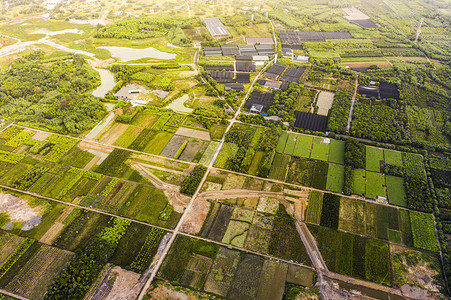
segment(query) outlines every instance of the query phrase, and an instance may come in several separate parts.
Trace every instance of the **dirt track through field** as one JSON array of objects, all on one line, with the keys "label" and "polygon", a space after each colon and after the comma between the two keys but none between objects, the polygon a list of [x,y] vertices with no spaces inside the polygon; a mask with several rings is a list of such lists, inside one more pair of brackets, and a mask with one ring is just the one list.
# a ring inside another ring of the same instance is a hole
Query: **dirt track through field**
[{"label": "dirt track through field", "polygon": [[153,174],[140,163],[136,163],[131,166],[147,179],[156,187],[163,190],[170,203],[174,208],[175,211],[182,213],[187,206],[191,198],[187,196],[180,193],[180,187],[176,185],[169,184],[162,181]]},{"label": "dirt track through field", "polygon": [[45,244],[52,245],[53,242],[58,236],[65,226],[64,221],[69,214],[73,211],[74,207],[68,206],[61,212],[61,213],[59,217],[56,219],[54,223],[39,240],[40,242]]}]

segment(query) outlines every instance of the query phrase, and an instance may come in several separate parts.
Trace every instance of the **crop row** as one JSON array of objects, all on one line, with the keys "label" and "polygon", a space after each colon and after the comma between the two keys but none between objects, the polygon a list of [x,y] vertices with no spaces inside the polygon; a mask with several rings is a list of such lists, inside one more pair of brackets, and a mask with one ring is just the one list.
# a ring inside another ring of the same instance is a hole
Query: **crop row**
[{"label": "crop row", "polygon": [[155,249],[158,245],[164,233],[164,231],[160,229],[156,228],[152,228],[146,239],[145,243],[142,246],[138,254],[130,265],[130,268],[140,273],[144,271],[147,266],[149,260],[153,255]]},{"label": "crop row", "polygon": [[119,181],[119,179],[117,178],[113,178],[104,189],[100,194],[100,196],[106,196],[111,192],[114,187]]},{"label": "crop row", "polygon": [[49,169],[44,167],[39,167],[37,168],[33,168],[24,174],[14,183],[14,187],[18,189],[24,190],[28,190],[42,175],[44,173]]},{"label": "crop row", "polygon": [[113,222],[113,226],[109,227],[105,227],[99,236],[100,238],[112,243],[117,244],[129,225],[130,225],[131,221],[120,218],[112,218]]},{"label": "crop row", "polygon": [[35,240],[28,238],[26,238],[14,251],[0,267],[0,278],[2,278],[6,273],[15,263],[28,249],[35,241]]}]

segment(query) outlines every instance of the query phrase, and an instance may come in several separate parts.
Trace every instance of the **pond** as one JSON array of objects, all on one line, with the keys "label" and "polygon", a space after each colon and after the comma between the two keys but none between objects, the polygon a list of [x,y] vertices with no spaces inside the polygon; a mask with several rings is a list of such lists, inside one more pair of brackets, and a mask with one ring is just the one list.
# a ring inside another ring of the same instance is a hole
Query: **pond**
[{"label": "pond", "polygon": [[123,62],[131,61],[146,58],[153,58],[165,60],[176,59],[176,54],[164,52],[152,47],[150,47],[143,49],[130,48],[126,47],[121,47],[111,46],[109,47],[97,47],[101,49],[105,49],[109,51],[113,57],[117,57]]},{"label": "pond", "polygon": [[186,113],[190,113],[194,110],[193,109],[185,107],[184,104],[189,98],[190,97],[186,94],[175,100],[167,106],[166,107],[167,109],[171,109],[176,112]]},{"label": "pond", "polygon": [[113,75],[109,70],[103,69],[99,69],[93,68],[99,73],[101,80],[101,85],[95,89],[92,93],[93,97],[94,96],[103,98],[110,90],[112,90],[115,85],[115,80]]}]

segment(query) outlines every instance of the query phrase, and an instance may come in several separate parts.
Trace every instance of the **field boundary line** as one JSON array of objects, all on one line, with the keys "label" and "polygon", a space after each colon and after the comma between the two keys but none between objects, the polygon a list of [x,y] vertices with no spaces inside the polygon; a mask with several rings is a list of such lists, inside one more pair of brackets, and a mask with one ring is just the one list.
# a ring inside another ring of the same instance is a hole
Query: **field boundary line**
[{"label": "field boundary line", "polygon": [[16,299],[23,300],[31,300],[28,298],[26,298],[16,294],[8,292],[8,291],[1,289],[0,290],[0,294],[2,294],[12,297]]}]

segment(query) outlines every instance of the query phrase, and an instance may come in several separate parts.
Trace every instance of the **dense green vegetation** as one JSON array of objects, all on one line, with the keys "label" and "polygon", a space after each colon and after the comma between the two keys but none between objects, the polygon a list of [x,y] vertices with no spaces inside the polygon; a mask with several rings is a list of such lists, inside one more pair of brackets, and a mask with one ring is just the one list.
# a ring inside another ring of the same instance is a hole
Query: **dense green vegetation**
[{"label": "dense green vegetation", "polygon": [[81,299],[89,288],[92,283],[97,277],[102,267],[102,264],[84,255],[77,255],[72,261],[54,281],[52,285],[49,289],[44,299]]},{"label": "dense green vegetation", "polygon": [[172,43],[178,45],[190,44],[191,42],[185,35],[182,28],[192,28],[198,24],[200,20],[196,18],[192,19],[182,18],[173,18],[151,17],[141,18],[131,17],[127,19],[114,22],[98,29],[94,37],[101,38],[134,39],[140,39],[160,37],[166,37]]},{"label": "dense green vegetation", "polygon": [[92,127],[103,117],[105,110],[100,100],[87,93],[100,83],[98,75],[87,63],[82,57],[75,56],[70,60],[48,60],[43,51],[39,51],[16,60],[11,65],[10,69],[5,72],[0,72],[0,114],[7,119],[14,119],[32,126],[41,126],[62,133],[80,133]]},{"label": "dense green vegetation", "polygon": [[207,168],[206,167],[201,165],[197,165],[191,172],[189,176],[186,177],[182,183],[181,187],[180,192],[189,195],[194,195],[207,170]]}]

